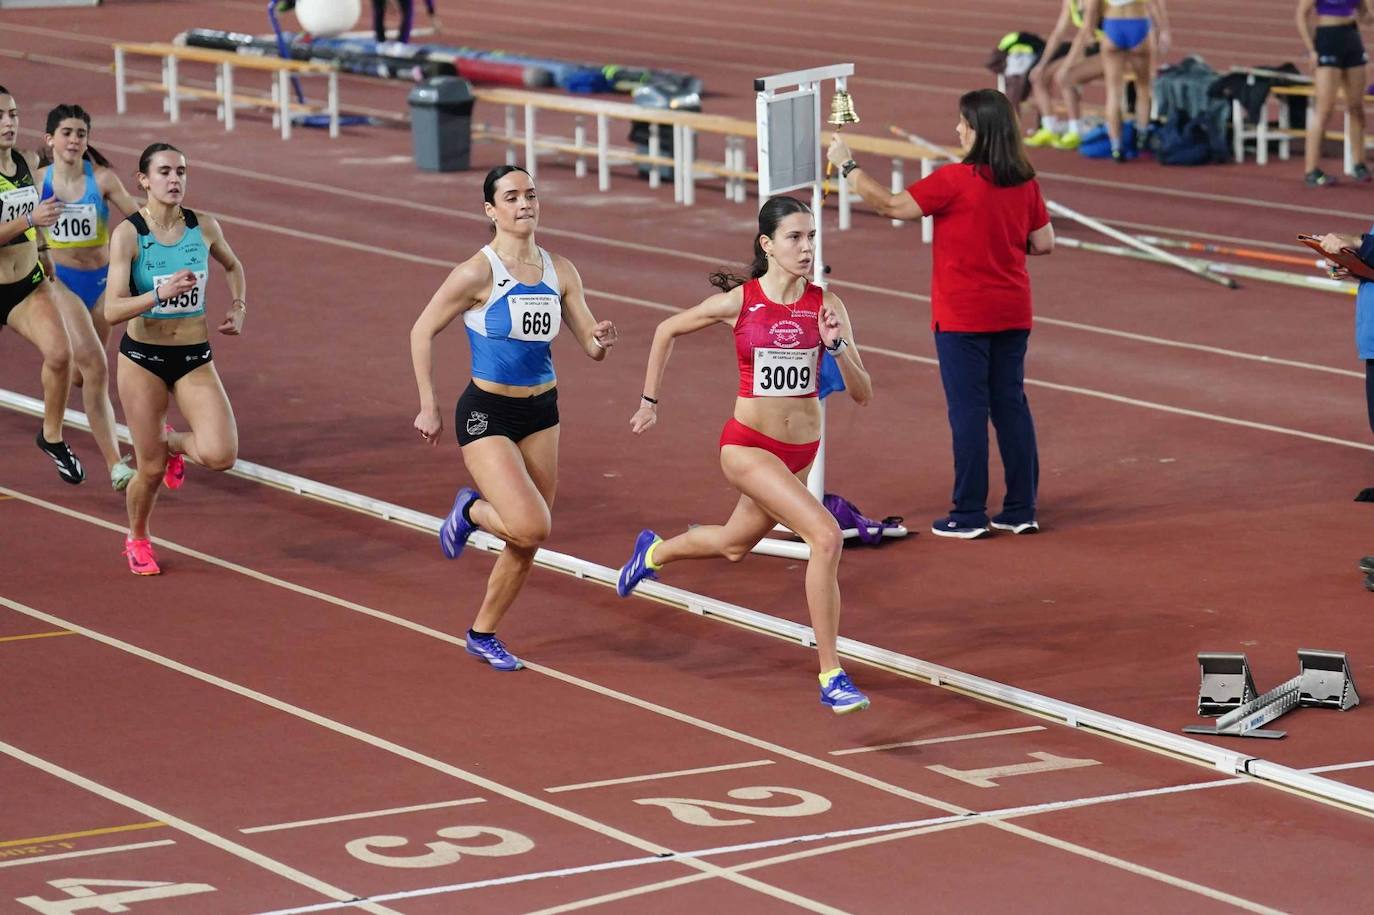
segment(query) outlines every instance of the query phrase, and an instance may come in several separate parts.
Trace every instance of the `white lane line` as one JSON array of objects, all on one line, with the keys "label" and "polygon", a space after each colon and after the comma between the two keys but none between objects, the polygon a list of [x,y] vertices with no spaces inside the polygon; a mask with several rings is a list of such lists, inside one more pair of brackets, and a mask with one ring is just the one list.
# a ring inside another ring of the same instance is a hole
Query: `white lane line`
[{"label": "white lane line", "polygon": [[[353,903],[359,895],[343,890],[218,834],[30,753],[1,740],[0,751],[17,760],[105,799],[140,813],[152,820],[157,820],[200,841],[331,899]],[[365,901],[360,907],[377,915],[400,915],[389,908]],[[41,619],[48,615],[35,616],[38,612],[0,597],[0,602],[19,612]],[[83,632],[79,627],[69,627]]]},{"label": "white lane line", "polygon": [[240,829],[240,833],[255,834],[380,817],[483,803],[485,798],[468,798],[464,799],[379,810],[299,821]]},{"label": "white lane line", "polygon": [[1370,760],[1339,764],[1334,764],[1302,770],[1314,774],[1363,768],[1374,767],[1374,760]]},{"label": "white lane line", "polygon": [[[75,624],[53,623],[68,628],[94,641],[325,729],[466,782],[554,817],[652,854],[671,853],[668,848],[588,817],[412,749],[218,676],[198,669],[109,635]],[[810,911],[832,915],[838,910],[790,891],[733,873],[708,862],[679,857],[678,862],[779,900],[786,901]],[[0,604],[32,618],[52,622],[61,618],[1,596]],[[330,887],[335,898],[353,899],[358,897]],[[242,848],[245,853],[258,854],[229,841],[215,837],[227,847]],[[157,813],[149,813],[152,818],[166,819]],[[9,746],[0,742],[0,750]],[[168,825],[178,825],[167,819]],[[258,855],[264,861],[272,860]]]},{"label": "white lane line", "polygon": [[[1039,324],[1055,326],[1141,342],[1280,366],[1353,377],[1364,377],[1362,372],[1351,370],[1119,330],[1037,314],[1035,320]],[[222,220],[237,225],[283,234],[301,239],[438,267],[452,268],[451,261],[315,233],[309,233],[242,217],[226,215],[214,210],[206,210]],[[717,266],[721,258],[681,251],[667,251],[651,245],[590,235],[574,231],[541,227],[540,232],[545,235],[704,263]],[[375,202],[375,198],[349,189],[261,173],[197,160],[197,166],[238,176]],[[904,290],[837,279],[829,284],[838,289],[848,289],[928,303],[930,296]],[[402,198],[388,198],[383,203],[471,221],[486,221],[484,217],[435,205],[424,204]],[[680,307],[591,288],[585,290],[591,296],[671,313],[685,310]],[[139,150],[104,143],[107,148],[136,155]],[[1164,227],[1150,227],[1165,231]]]},{"label": "white lane line", "polygon": [[1047,730],[1046,726],[1029,726],[1023,727],[941,737],[921,739],[871,746],[860,747],[829,751],[830,756],[841,756],[918,746],[932,745],[1002,736],[1028,733]]},{"label": "white lane line", "polygon": [[[526,663],[530,670],[578,687],[735,740],[906,799],[959,815],[974,814],[972,810],[906,789],[864,774],[716,724],[538,664]],[[389,614],[288,582],[196,551],[159,541],[171,548],[218,566],[240,572],[245,575],[299,593],[312,595],[324,601],[393,623],[455,645],[463,644],[461,639]],[[0,486],[0,491],[22,500],[74,518],[86,520],[97,525],[123,531],[119,526]],[[1020,830],[1017,834],[1026,839],[1037,835],[1027,830]],[[1004,825],[993,819],[989,824],[1000,829]]]},{"label": "white lane line", "polygon": [[[741,869],[768,866],[807,857],[844,851],[870,844],[906,838],[937,830],[982,824],[989,821],[1037,816],[1060,811],[1253,783],[1249,779],[1236,777],[1202,782],[991,810],[963,815],[951,815],[728,845],[710,847],[682,853],[697,858],[731,855],[794,845],[849,840],[841,843],[739,865]],[[393,902],[416,897],[448,894],[526,882],[670,862],[675,856],[630,858],[579,867],[564,868],[405,891],[372,897],[374,901]],[[624,892],[643,893],[708,879],[709,875],[697,874],[649,885]],[[291,915],[348,908],[348,903],[318,905],[278,911],[266,915]],[[620,893],[595,898],[600,903],[623,897]],[[1370,763],[1354,763],[1346,766],[1374,765]],[[571,910],[559,907],[548,912]]]},{"label": "white lane line", "polygon": [[92,856],[173,845],[177,844],[175,840],[167,839],[154,841],[51,854],[4,861],[0,861],[0,868],[14,867],[27,864],[48,862],[73,858]]},{"label": "white lane line", "polygon": [[[1374,451],[1374,444],[1343,439],[1318,433],[1180,407],[1077,386],[1026,378],[1025,385],[1079,395],[1186,417],[1288,436],[1365,451]],[[909,362],[938,366],[938,360],[865,344],[862,349],[866,353],[876,353]]]},{"label": "white lane line", "polygon": [[[970,809],[893,785],[825,760],[773,743],[534,662],[526,662],[526,668],[550,678],[745,744],[782,757],[854,780],[918,803],[951,813],[968,814]],[[279,578],[161,538],[153,538],[158,546],[271,585],[373,618],[457,647],[466,646],[462,638],[386,612]],[[126,532],[123,526],[1,486],[0,491],[24,502],[109,530]],[[504,792],[510,790],[472,774],[473,783],[485,788],[489,783]],[[41,619],[56,619],[41,611],[26,608],[19,611]],[[0,606],[23,607],[4,597],[0,597]],[[649,850],[657,854],[668,850],[655,845]],[[87,635],[88,630],[73,626],[74,631]],[[552,807],[532,796],[532,802]]]},{"label": "white lane line", "polygon": [[558,793],[647,781],[653,781],[678,777],[749,768],[774,764],[774,760],[758,760],[754,761],[650,774],[545,788],[546,793]]},{"label": "white lane line", "polygon": [[[961,816],[976,815],[973,810],[904,788],[830,762],[651,702],[535,663],[527,663],[527,668],[534,672],[586,690],[737,741],[905,799]],[[387,621],[455,645],[463,645],[462,639],[380,611],[279,579],[197,551],[160,541],[162,545],[207,562],[292,591],[313,596],[323,601]],[[122,527],[35,498],[1,486],[0,491],[27,502],[76,518],[121,531]],[[1153,876],[1149,870],[1131,870],[1130,863],[1083,848],[1083,856],[1120,867],[1142,876]],[[1071,852],[1073,846],[1046,837],[1047,843]],[[41,613],[39,617],[56,625],[66,625],[64,621]],[[1038,833],[1018,828],[1017,836],[1033,839]],[[987,822],[995,828],[1011,828],[994,817]],[[766,884],[761,884],[766,895],[779,890]],[[498,786],[489,789],[500,794],[513,790]],[[704,862],[689,859],[699,869],[706,870]],[[8,599],[0,598],[0,605],[13,605]],[[662,855],[667,849],[650,849]],[[80,627],[70,625],[73,630],[85,633]],[[538,799],[530,797],[531,802],[538,804]],[[482,786],[486,780],[473,782]],[[1197,892],[1207,895],[1203,887]]]},{"label": "white lane line", "polygon": [[1150,879],[1261,915],[1286,915],[1283,911],[1222,891],[1207,887],[1188,880],[1074,843],[1041,833],[1032,832],[1015,823],[1005,822],[997,824],[1004,830],[1081,857],[1096,861],[1142,877]]},{"label": "white lane line", "polygon": [[[1050,317],[1037,313],[1034,319],[1036,325],[1048,325],[1155,345],[1205,353],[1271,365],[1294,368],[1349,377],[1364,378],[1363,372],[1320,364],[1248,352],[1104,327],[1069,320]],[[905,290],[848,281],[833,280],[830,285],[852,287],[864,292],[924,303],[932,301],[929,296]],[[865,351],[872,348],[864,344]]]}]

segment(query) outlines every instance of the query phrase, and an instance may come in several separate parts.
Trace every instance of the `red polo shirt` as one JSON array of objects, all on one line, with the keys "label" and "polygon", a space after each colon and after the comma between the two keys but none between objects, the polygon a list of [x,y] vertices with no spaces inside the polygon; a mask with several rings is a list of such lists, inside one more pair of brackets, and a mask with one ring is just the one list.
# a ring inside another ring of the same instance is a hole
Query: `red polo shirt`
[{"label": "red polo shirt", "polygon": [[938,331],[986,333],[1032,327],[1032,305],[1025,255],[1029,234],[1050,222],[1038,184],[1034,179],[1014,187],[999,187],[977,173],[975,166],[955,162],[941,168],[907,188],[925,215],[935,217],[932,288],[932,328]]}]

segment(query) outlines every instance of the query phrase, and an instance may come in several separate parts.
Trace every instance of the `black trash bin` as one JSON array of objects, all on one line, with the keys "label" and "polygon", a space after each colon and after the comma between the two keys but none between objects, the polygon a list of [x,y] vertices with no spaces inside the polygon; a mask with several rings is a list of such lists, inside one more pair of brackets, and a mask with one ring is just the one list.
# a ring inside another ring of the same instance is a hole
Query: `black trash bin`
[{"label": "black trash bin", "polygon": [[[652,109],[701,112],[700,93],[675,91],[671,88],[650,83],[637,87],[632,94],[633,104]],[[659,133],[660,155],[671,158],[674,152],[673,130],[671,124],[654,125],[647,122],[633,121],[628,139],[636,145],[638,153],[648,155],[649,149],[650,131],[656,127]],[[673,168],[667,164],[659,168],[660,177],[669,180],[673,179]],[[650,165],[642,162],[638,167],[639,176],[647,179],[650,173]]]},{"label": "black trash bin", "polygon": [[414,154],[417,167],[422,170],[433,171],[467,170],[470,166],[471,136],[471,120],[474,98],[469,83],[460,77],[444,76],[429,79],[412,89],[408,97],[411,120]]}]

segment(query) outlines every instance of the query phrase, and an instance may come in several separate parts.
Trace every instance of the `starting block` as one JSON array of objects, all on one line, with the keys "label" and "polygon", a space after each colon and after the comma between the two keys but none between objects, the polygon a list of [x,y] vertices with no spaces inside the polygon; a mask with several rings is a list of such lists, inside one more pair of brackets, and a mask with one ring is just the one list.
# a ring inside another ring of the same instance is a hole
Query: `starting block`
[{"label": "starting block", "polygon": [[1198,654],[1201,676],[1197,714],[1208,717],[1219,716],[1240,707],[1254,699],[1257,694],[1245,653],[1204,652]]},{"label": "starting block", "polygon": [[1199,693],[1199,714],[1220,715],[1215,725],[1193,725],[1182,728],[1186,733],[1278,739],[1286,735],[1285,731],[1267,730],[1261,727],[1298,707],[1317,707],[1349,710],[1360,703],[1345,652],[1304,649],[1298,652],[1300,671],[1297,676],[1257,697],[1246,656],[1239,653],[1200,653],[1198,657],[1202,673],[1202,681]]}]

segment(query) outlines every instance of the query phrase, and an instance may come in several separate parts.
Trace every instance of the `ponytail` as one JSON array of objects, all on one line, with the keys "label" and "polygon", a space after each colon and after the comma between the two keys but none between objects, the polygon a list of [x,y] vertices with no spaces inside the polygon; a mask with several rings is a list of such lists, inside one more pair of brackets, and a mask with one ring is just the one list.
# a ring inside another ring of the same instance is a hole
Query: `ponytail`
[{"label": "ponytail", "polygon": [[761,278],[767,271],[768,265],[767,257],[757,237],[754,242],[754,255],[753,260],[748,269],[750,274],[746,276],[731,272],[724,268],[711,273],[708,279],[710,283],[725,293],[751,280]]},{"label": "ponytail", "polygon": [[753,260],[748,269],[750,274],[746,277],[723,268],[710,274],[708,279],[711,284],[725,293],[751,280],[760,278],[768,272],[768,258],[761,244],[761,237],[772,237],[783,219],[796,213],[811,213],[810,207],[796,198],[785,196],[773,196],[759,210],[758,232],[755,237],[753,249]]}]

